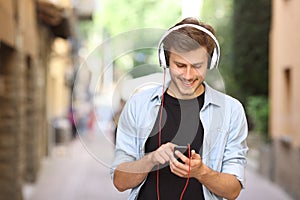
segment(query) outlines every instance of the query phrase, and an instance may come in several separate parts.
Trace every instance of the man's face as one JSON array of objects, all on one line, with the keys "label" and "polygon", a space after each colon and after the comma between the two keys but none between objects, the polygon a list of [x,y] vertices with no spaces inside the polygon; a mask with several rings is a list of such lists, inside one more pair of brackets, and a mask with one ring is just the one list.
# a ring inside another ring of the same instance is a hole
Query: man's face
[{"label": "man's face", "polygon": [[175,51],[171,51],[169,58],[169,67],[171,79],[170,85],[168,89],[168,94],[175,97],[179,99],[190,99],[194,98],[198,96],[204,92],[204,87],[202,84],[206,76],[208,59],[208,54],[206,48],[200,47],[198,49],[183,53],[178,53]]}]

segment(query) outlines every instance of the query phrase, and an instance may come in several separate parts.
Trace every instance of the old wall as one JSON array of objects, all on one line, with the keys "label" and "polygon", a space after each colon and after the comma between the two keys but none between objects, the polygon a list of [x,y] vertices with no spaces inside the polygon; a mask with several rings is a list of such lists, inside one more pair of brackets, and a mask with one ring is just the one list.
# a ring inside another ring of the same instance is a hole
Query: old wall
[{"label": "old wall", "polygon": [[[270,47],[270,104],[271,108],[270,117],[270,132],[272,139],[272,143],[271,150],[269,154],[270,178],[282,187],[296,199],[300,199],[300,192],[299,188],[300,182],[300,174],[299,172],[300,162],[300,104],[299,106],[300,98],[299,88],[300,82],[300,59],[298,51],[300,43],[300,29],[298,25],[300,24],[300,13],[297,11],[300,6],[300,1],[291,0],[285,1],[272,0],[272,17]],[[269,160],[265,160],[261,163],[267,162]]]},{"label": "old wall", "polygon": [[47,61],[51,46],[53,36],[45,26],[39,22],[36,13],[36,0],[0,0],[0,27],[7,27],[7,29],[0,28],[0,126],[0,200],[18,200],[23,199],[22,188],[25,182],[31,182],[36,181],[42,157],[47,154],[47,147],[48,139],[47,134],[46,105],[46,75]]}]

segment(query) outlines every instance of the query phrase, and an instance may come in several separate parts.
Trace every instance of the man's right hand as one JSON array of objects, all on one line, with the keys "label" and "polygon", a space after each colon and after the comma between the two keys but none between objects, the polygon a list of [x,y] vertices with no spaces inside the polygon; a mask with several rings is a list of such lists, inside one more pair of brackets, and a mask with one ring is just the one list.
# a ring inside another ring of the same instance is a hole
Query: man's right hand
[{"label": "man's right hand", "polygon": [[167,163],[175,159],[174,156],[174,148],[176,145],[172,143],[167,143],[162,145],[158,148],[158,149],[146,155],[142,158],[140,160],[129,162],[122,163],[118,165],[114,173],[114,184],[116,188],[120,191],[124,191],[131,188],[135,187],[141,183],[147,176],[149,172],[153,169],[153,167],[160,164],[162,165]]},{"label": "man's right hand", "polygon": [[176,145],[172,143],[168,142],[168,143],[162,145],[156,150],[152,152],[147,155],[153,164],[154,165],[162,164],[161,165],[168,163],[174,159],[174,147],[178,145]]}]

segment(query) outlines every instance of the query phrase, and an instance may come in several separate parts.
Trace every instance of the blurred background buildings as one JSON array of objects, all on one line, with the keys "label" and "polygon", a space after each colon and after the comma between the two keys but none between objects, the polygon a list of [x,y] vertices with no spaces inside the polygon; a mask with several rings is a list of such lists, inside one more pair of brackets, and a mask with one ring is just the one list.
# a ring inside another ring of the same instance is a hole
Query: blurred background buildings
[{"label": "blurred background buildings", "polygon": [[[96,1],[92,0],[0,0],[0,200],[24,200],[24,184],[34,183],[38,180],[42,165],[42,160],[50,156],[53,148],[60,142],[71,139],[72,116],[78,129],[83,132],[92,125],[95,115],[102,115],[103,110],[94,111],[96,104],[102,104],[104,99],[115,98],[117,93],[113,90],[120,88],[123,78],[128,75],[135,78],[159,71],[155,66],[150,68],[144,65],[157,63],[156,50],[136,50],[115,58],[112,44],[102,42],[128,31],[148,27],[166,29],[184,17],[192,15],[214,25],[222,50],[220,70],[226,86],[226,92],[242,101],[245,106],[251,128],[249,138],[249,165],[261,174],[276,183],[296,199],[300,199],[300,172],[300,131],[300,94],[298,90],[300,70],[300,60],[297,50],[300,45],[299,15],[300,2],[296,0],[255,0],[251,1],[241,0],[199,0],[191,7],[191,1],[131,1],[109,0]],[[96,51],[99,46],[106,51]],[[105,112],[112,114],[114,109]],[[100,44],[108,44],[106,48]]]},{"label": "blurred background buildings", "polygon": [[[52,123],[55,118],[65,117],[71,102],[71,93],[74,71],[78,63],[77,49],[79,41],[75,23],[82,18],[90,19],[92,14],[90,8],[91,4],[87,4],[88,10],[77,10],[69,0],[56,1],[28,0],[0,0],[0,7],[0,111],[0,199],[11,200],[22,199],[22,187],[25,182],[36,182],[42,159],[48,155],[53,144]],[[81,4],[79,8],[86,8]]]},{"label": "blurred background buildings", "polygon": [[300,90],[299,92],[300,80],[298,77],[300,74],[300,59],[298,55],[298,48],[300,44],[300,39],[299,35],[300,31],[297,27],[297,24],[300,24],[300,15],[297,11],[300,6],[300,1],[278,1],[274,0],[272,7],[272,20],[270,36],[270,125],[270,129],[269,133],[272,140],[270,147],[261,158],[261,166],[265,169],[264,173],[272,180],[284,188],[296,199],[300,199],[300,193],[299,189],[300,183],[300,173],[299,171],[300,165]]}]

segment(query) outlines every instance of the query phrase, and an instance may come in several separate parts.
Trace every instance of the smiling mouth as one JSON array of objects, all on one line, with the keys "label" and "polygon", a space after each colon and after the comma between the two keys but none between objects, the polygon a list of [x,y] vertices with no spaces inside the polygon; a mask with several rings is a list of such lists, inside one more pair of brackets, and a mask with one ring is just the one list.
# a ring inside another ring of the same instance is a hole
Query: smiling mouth
[{"label": "smiling mouth", "polygon": [[192,80],[194,81],[182,81],[183,85],[186,87],[192,87],[194,84],[196,80]]}]

